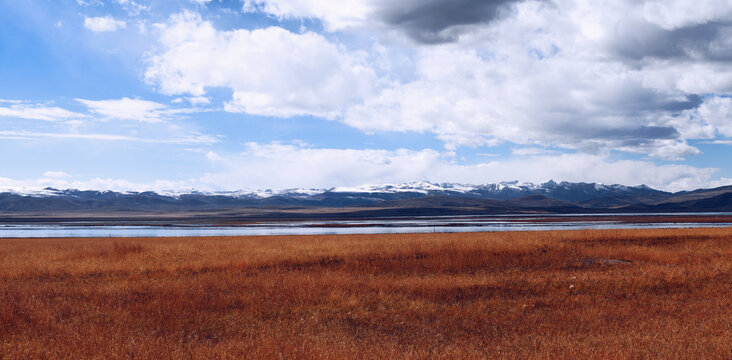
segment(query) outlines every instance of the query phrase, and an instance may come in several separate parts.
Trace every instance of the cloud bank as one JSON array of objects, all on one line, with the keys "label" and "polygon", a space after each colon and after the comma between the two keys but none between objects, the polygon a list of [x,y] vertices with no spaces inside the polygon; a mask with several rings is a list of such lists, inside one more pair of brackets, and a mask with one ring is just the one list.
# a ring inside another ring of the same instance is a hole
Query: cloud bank
[{"label": "cloud bank", "polygon": [[126,191],[195,189],[212,191],[238,189],[251,190],[301,188],[330,188],[336,186],[397,183],[414,181],[453,182],[478,184],[504,182],[506,173],[526,181],[541,183],[554,179],[577,182],[636,185],[645,184],[658,189],[673,191],[726,184],[732,179],[711,179],[718,170],[713,168],[697,168],[685,165],[657,165],[647,161],[613,159],[606,156],[583,154],[555,154],[537,155],[469,164],[459,164],[451,153],[439,152],[430,149],[416,150],[399,149],[395,150],[315,148],[305,144],[261,143],[246,143],[244,151],[234,154],[219,154],[211,151],[200,155],[212,163],[213,171],[200,177],[176,181],[160,180],[144,183],[138,183],[122,179],[103,179],[79,180],[61,171],[48,171],[41,178],[20,180],[0,177],[0,189],[41,188],[48,186],[56,188],[103,189]]},{"label": "cloud bank", "polygon": [[152,57],[145,75],[147,81],[157,86],[163,94],[203,96],[210,87],[228,87],[234,92],[231,99],[226,105],[226,111],[280,117],[310,115],[332,119],[338,117],[349,104],[369,96],[374,92],[375,74],[362,60],[358,54],[349,53],[337,44],[331,43],[321,35],[311,32],[293,33],[279,27],[271,27],[253,30],[219,31],[197,14],[186,12],[172,17],[168,23],[158,25],[162,52]]},{"label": "cloud bank", "polygon": [[[0,100],[0,151],[28,154],[41,179],[25,179],[30,183],[77,187],[110,185],[116,189],[169,186],[218,190],[299,187],[325,187],[426,180],[479,183],[515,180],[538,182],[559,180],[648,185],[670,190],[725,184],[732,168],[724,160],[725,147],[732,143],[732,4],[725,0],[621,0],[609,2],[582,0],[342,0],[275,0],[144,2],[129,0],[81,0],[60,4],[49,3],[46,16],[28,17],[38,31],[15,44],[29,56],[23,63],[7,58],[17,82],[8,86],[32,100]],[[93,181],[73,176],[97,165],[85,163],[78,168],[56,169],[58,159],[72,159],[93,146],[93,150],[149,172],[130,170],[130,179],[108,179],[112,165],[101,165]],[[142,147],[156,150],[155,161],[164,161],[167,173],[151,176],[160,163],[124,155],[123,150]],[[6,181],[15,185],[12,174],[28,174],[28,167],[13,165]],[[0,25],[7,33],[27,34],[12,23]],[[170,176],[184,180],[141,181]],[[12,53],[12,47],[0,45],[0,49]],[[8,9],[25,9],[8,2]]]},{"label": "cloud bank", "polygon": [[[732,88],[732,4],[708,0],[690,10],[686,2],[622,1],[599,4],[587,1],[449,1],[441,0],[390,2],[377,0],[351,0],[335,4],[313,0],[258,0],[245,2],[244,10],[287,19],[306,18],[319,19],[332,34],[367,33],[375,41],[368,56],[315,32],[294,33],[277,27],[249,30],[222,31],[190,11],[173,17],[159,27],[162,50],[151,57],[145,78],[166,94],[202,96],[212,87],[227,87],[234,93],[224,109],[231,112],[280,117],[308,115],[337,120],[366,132],[413,132],[434,134],[449,149],[510,143],[528,145],[540,144],[591,154],[605,154],[616,151],[638,154],[657,159],[677,161],[702,153],[688,141],[730,136],[728,126],[721,118],[723,98]],[[385,72],[379,62],[398,52],[406,54],[408,71]],[[403,43],[388,34],[396,32],[406,35],[412,43]],[[386,58],[377,58],[378,48]]]}]

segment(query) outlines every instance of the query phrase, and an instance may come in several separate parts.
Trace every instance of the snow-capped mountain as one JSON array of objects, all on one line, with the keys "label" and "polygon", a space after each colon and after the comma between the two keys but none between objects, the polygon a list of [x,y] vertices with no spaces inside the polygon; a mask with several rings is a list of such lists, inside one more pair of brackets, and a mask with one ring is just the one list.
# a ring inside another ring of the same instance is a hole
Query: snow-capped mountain
[{"label": "snow-capped mountain", "polygon": [[410,208],[431,207],[437,213],[436,208],[449,207],[453,209],[459,204],[472,209],[488,206],[495,212],[535,211],[556,212],[641,211],[732,211],[732,186],[686,192],[672,193],[656,190],[644,185],[639,186],[611,185],[593,183],[549,182],[536,184],[513,181],[494,184],[473,185],[469,184],[420,182],[342,187],[327,189],[304,189],[210,192],[192,190],[153,192],[125,192],[44,188],[0,191],[0,212],[54,212],[78,211],[86,213],[124,211],[198,211],[254,208],[267,209],[326,207],[391,207]]},{"label": "snow-capped mountain", "polygon": [[349,187],[336,187],[328,189],[304,189],[300,188],[276,190],[270,189],[251,191],[201,191],[193,189],[187,190],[146,191],[140,192],[131,191],[119,192],[104,190],[81,190],[67,189],[63,190],[51,188],[35,189],[12,189],[0,190],[0,193],[10,193],[27,196],[37,197],[60,196],[106,195],[110,196],[148,194],[156,194],[161,196],[176,197],[191,195],[226,196],[236,198],[257,198],[261,199],[278,196],[309,197],[330,193],[357,194],[384,194],[417,193],[426,195],[445,194],[450,193],[472,195],[481,195],[485,197],[508,198],[525,195],[536,194],[549,194],[565,192],[580,192],[594,198],[597,194],[646,192],[665,193],[661,191],[654,190],[644,185],[632,187],[621,185],[607,185],[595,183],[577,183],[565,182],[557,183],[551,180],[542,184],[525,183],[516,181],[477,185],[458,183],[436,183],[424,181],[395,184],[364,185]]},{"label": "snow-capped mountain", "polygon": [[[392,185],[369,185],[354,187],[340,187],[322,191],[319,195],[328,194],[347,194],[351,196],[382,197],[386,195],[392,195],[389,197],[414,197],[419,195],[426,196],[458,196],[498,200],[505,200],[533,195],[541,195],[558,200],[574,202],[581,202],[605,198],[643,197],[645,202],[661,200],[671,195],[670,193],[652,189],[644,185],[638,186],[608,185],[593,183],[547,182],[542,184],[524,183],[516,181],[491,184],[476,185],[456,183],[444,183],[416,182]],[[288,193],[282,193],[278,195],[285,195]]]},{"label": "snow-capped mountain", "polygon": [[366,185],[353,187],[337,187],[329,189],[300,189],[212,192],[189,190],[185,191],[141,192],[124,192],[43,188],[0,192],[0,210],[15,211],[42,209],[75,209],[79,208],[96,209],[106,208],[129,209],[189,209],[288,206],[353,206],[373,204],[383,201],[400,200],[431,196],[443,196],[495,200],[508,200],[536,195],[585,207],[596,208],[658,202],[668,198],[674,194],[640,186],[608,185],[592,183],[548,182],[542,184],[524,183],[516,181],[477,185],[456,183],[436,183],[423,181],[399,184]]}]

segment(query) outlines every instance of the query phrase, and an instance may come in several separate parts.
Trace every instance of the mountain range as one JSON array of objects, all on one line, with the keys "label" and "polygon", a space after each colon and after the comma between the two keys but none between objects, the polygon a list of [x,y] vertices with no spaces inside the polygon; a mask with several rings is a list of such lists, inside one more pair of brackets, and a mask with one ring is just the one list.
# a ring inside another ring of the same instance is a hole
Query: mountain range
[{"label": "mountain range", "polygon": [[34,213],[82,212],[87,213],[193,211],[215,211],[249,209],[267,210],[270,215],[290,211],[328,213],[345,213],[366,216],[512,213],[675,212],[721,212],[732,211],[732,186],[673,193],[654,189],[644,185],[632,186],[548,181],[541,184],[523,183],[515,181],[493,184],[473,185],[467,184],[419,182],[391,185],[373,185],[324,189],[303,189],[219,192],[186,191],[170,192],[125,192],[45,188],[41,190],[11,191],[0,192],[0,212],[5,214]]}]

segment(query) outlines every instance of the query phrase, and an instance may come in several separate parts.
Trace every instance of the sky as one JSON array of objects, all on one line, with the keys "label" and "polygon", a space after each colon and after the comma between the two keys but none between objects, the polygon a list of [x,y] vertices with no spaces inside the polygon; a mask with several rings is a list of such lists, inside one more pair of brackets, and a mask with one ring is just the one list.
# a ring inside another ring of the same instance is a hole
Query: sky
[{"label": "sky", "polygon": [[332,187],[423,181],[479,184],[514,181],[541,183],[549,180],[649,186],[674,191],[732,184],[732,4],[726,0],[627,0],[605,1],[563,0],[85,0],[0,0],[0,189],[70,188],[127,191],[199,190],[212,191]]}]

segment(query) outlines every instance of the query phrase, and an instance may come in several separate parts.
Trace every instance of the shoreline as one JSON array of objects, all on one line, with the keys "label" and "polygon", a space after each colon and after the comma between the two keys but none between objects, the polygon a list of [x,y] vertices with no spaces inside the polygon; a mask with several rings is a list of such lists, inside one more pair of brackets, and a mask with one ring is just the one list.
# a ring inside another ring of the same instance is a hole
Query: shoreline
[{"label": "shoreline", "polygon": [[666,229],[701,228],[721,228],[732,227],[732,215],[724,214],[712,215],[704,214],[619,216],[610,214],[603,216],[590,215],[586,216],[569,215],[559,216],[511,216],[503,217],[489,216],[413,217],[394,219],[356,219],[327,221],[312,219],[305,221],[277,221],[253,223],[223,223],[205,222],[204,218],[197,222],[128,222],[124,220],[114,222],[107,219],[96,222],[47,221],[34,223],[0,223],[0,238],[127,238],[241,236],[331,235],[412,233],[416,234],[433,233],[463,233],[572,230]]},{"label": "shoreline", "polygon": [[518,236],[529,234],[546,235],[550,233],[560,235],[564,234],[589,233],[617,233],[638,232],[639,236],[645,233],[662,231],[666,232],[683,231],[693,232],[700,231],[721,231],[728,230],[732,236],[732,226],[713,226],[709,227],[648,228],[632,228],[591,229],[527,230],[495,231],[435,232],[416,232],[364,233],[322,234],[283,234],[261,235],[219,235],[143,236],[111,236],[47,237],[0,237],[0,241],[31,240],[61,240],[65,241],[84,240],[113,240],[128,241],[143,240],[147,241],[156,239],[167,240],[183,240],[187,239],[194,240],[231,240],[262,239],[277,240],[293,238],[309,240],[307,239],[323,238],[327,239],[343,237],[354,238],[407,237],[445,237],[462,236],[469,238],[491,236],[503,236],[503,234],[511,234]]}]

